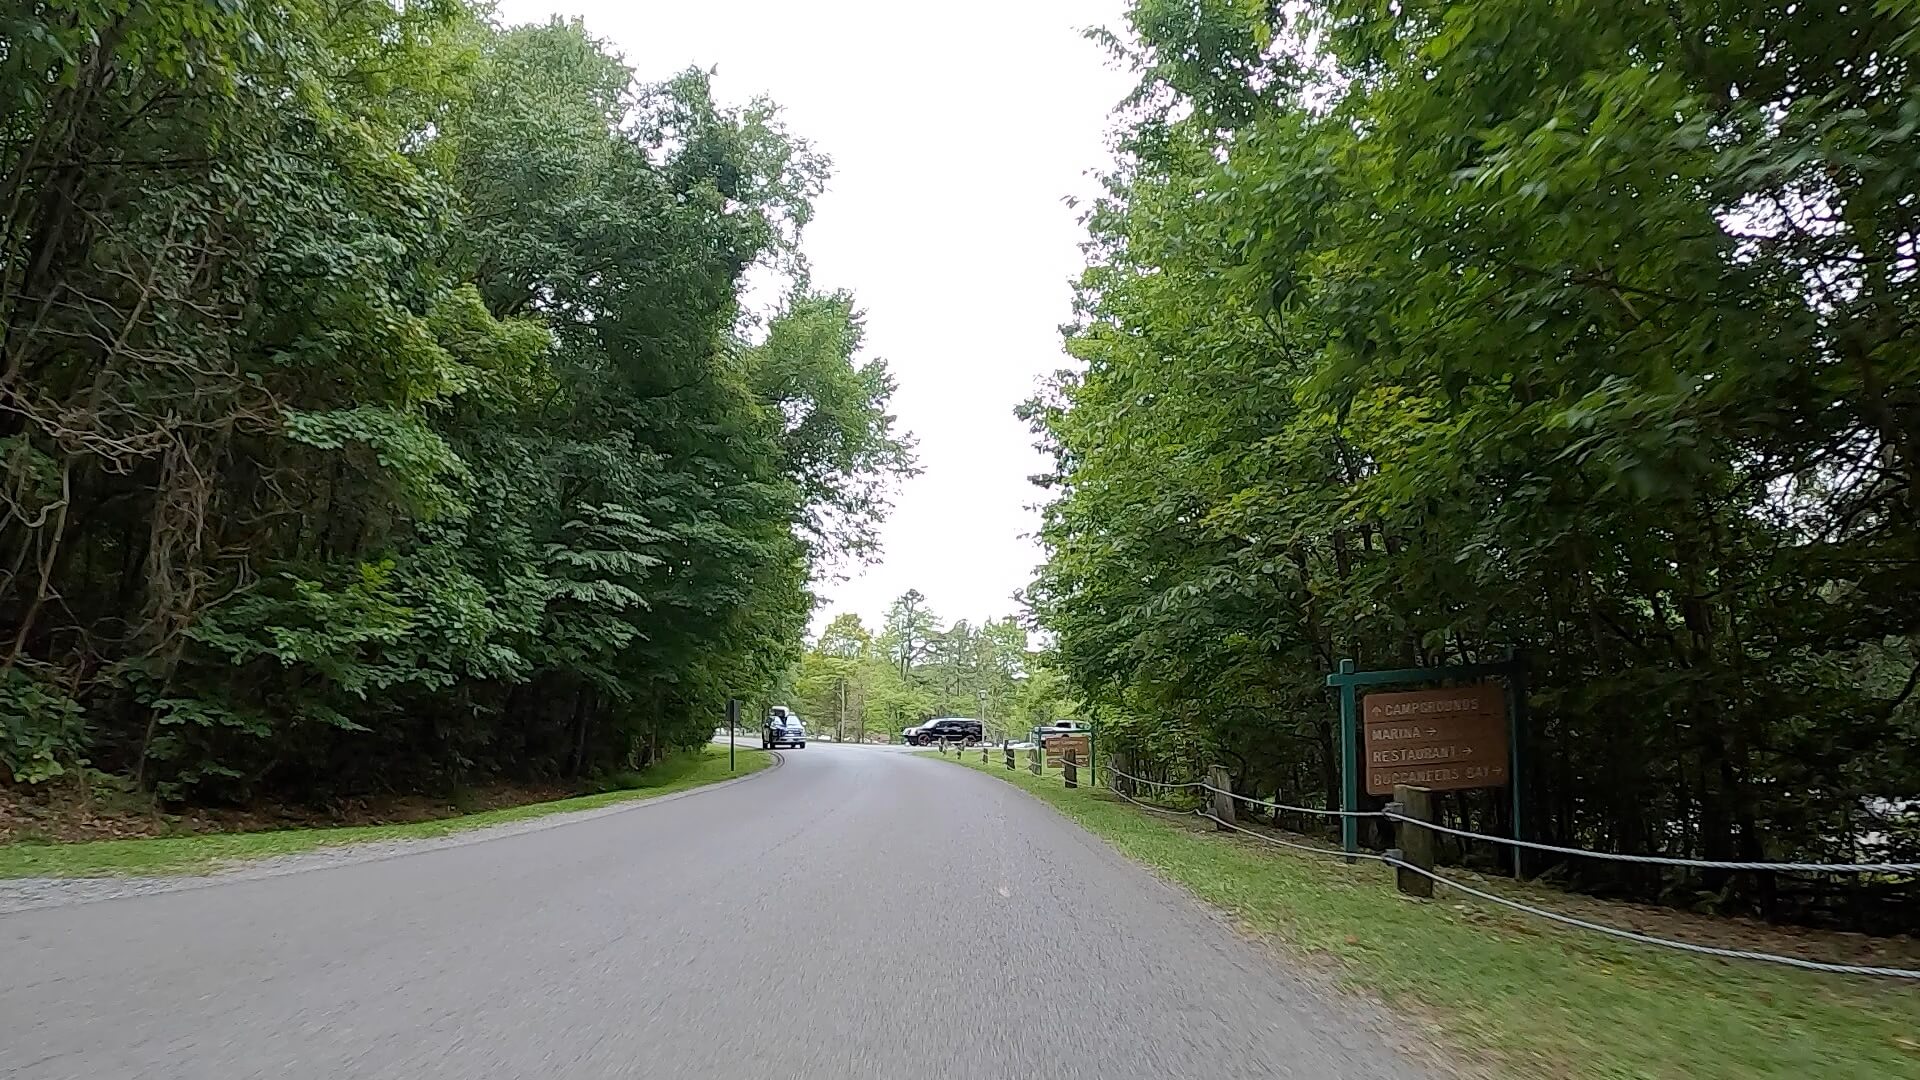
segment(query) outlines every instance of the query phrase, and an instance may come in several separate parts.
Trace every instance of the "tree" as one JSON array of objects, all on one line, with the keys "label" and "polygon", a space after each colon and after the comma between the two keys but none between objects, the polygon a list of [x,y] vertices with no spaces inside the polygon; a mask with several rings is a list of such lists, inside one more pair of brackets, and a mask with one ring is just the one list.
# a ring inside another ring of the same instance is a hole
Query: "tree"
[{"label": "tree", "polygon": [[924,658],[931,647],[931,639],[938,626],[937,618],[925,607],[926,598],[918,590],[910,589],[893,602],[887,614],[883,634],[903,680],[911,675],[914,665]]},{"label": "tree", "polygon": [[35,9],[12,18],[0,56],[0,326],[0,775],[41,783],[87,760],[179,799],[311,798],[500,777],[538,779],[633,766],[706,739],[726,697],[765,698],[786,691],[812,601],[805,584],[817,570],[868,554],[890,482],[912,469],[911,440],[894,429],[885,364],[864,358],[854,299],[796,288],[763,327],[750,327],[740,307],[745,274],[761,266],[805,282],[800,239],[828,162],[785,128],[770,102],[723,107],[699,71],[645,85],[578,22],[497,29],[459,0],[302,0],[199,11],[164,2],[110,10]]},{"label": "tree", "polygon": [[874,647],[874,639],[864,626],[857,614],[847,612],[836,616],[823,631],[816,650],[827,655],[845,659],[858,659],[868,656]]},{"label": "tree", "polygon": [[[1073,708],[1059,699],[1057,678],[1036,691],[1029,685],[1043,667],[1028,647],[1026,629],[1013,619],[989,619],[977,628],[962,619],[942,630],[917,590],[910,590],[892,605],[888,632],[877,639],[868,638],[856,615],[844,614],[835,617],[797,667],[799,684],[806,689],[803,699],[818,717],[838,717],[841,693],[846,694],[848,715],[858,717],[857,737],[864,738],[868,730],[884,732],[891,738],[907,727],[941,716],[976,716],[985,721],[991,737],[1017,737],[1031,727],[1030,717],[1041,710],[1052,716],[1066,716]],[[913,641],[915,662],[903,673],[900,659],[906,642]]]},{"label": "tree", "polygon": [[[1892,137],[1920,87],[1912,6],[1841,12],[1707,3],[1658,8],[1468,0],[1395,6],[1330,0],[1296,9],[1136,0],[1128,36],[1109,39],[1143,78],[1124,121],[1122,165],[1087,218],[1089,259],[1067,345],[1080,364],[1022,410],[1054,458],[1043,535],[1049,558],[1029,594],[1071,684],[1133,753],[1162,762],[1230,761],[1247,790],[1334,800],[1338,760],[1321,679],[1341,657],[1380,667],[1490,659],[1529,645],[1537,658],[1529,815],[1553,841],[1732,858],[1843,856],[1876,837],[1912,843],[1880,810],[1920,793],[1914,695],[1920,585],[1913,471],[1920,368],[1911,249],[1915,181]],[[1728,884],[1574,866],[1593,885],[1647,898]],[[1499,800],[1461,796],[1446,808],[1453,820],[1505,829]],[[1724,894],[1765,909],[1780,898],[1748,877]]]},{"label": "tree", "polygon": [[1080,711],[1067,694],[1066,680],[1048,664],[1035,664],[1031,671],[1017,686],[1011,713],[1019,728],[1027,730],[1072,718]]},{"label": "tree", "polygon": [[752,367],[759,396],[779,410],[785,429],[780,437],[787,470],[801,486],[803,514],[797,525],[830,557],[866,557],[877,550],[875,527],[886,511],[888,486],[899,478],[915,474],[910,439],[893,432],[894,417],[885,411],[895,385],[882,360],[856,361],[865,332],[850,293],[822,295],[800,290],[792,294],[771,322],[766,341],[755,348]]},{"label": "tree", "polygon": [[814,724],[834,731],[839,738],[848,738],[849,727],[856,742],[864,738],[863,708],[865,694],[859,660],[810,651],[802,656],[795,682],[795,693],[803,716],[811,717]]}]

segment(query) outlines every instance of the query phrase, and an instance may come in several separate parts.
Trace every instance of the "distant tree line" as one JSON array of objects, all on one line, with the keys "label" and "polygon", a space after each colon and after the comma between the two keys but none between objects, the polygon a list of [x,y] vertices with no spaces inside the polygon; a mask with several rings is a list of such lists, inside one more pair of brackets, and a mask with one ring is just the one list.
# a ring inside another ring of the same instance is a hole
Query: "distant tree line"
[{"label": "distant tree line", "polygon": [[[302,798],[497,778],[552,778],[631,766],[708,737],[728,697],[774,686],[799,655],[816,566],[869,552],[889,479],[912,468],[909,447],[887,411],[893,383],[883,363],[858,361],[862,324],[849,295],[811,290],[798,242],[829,165],[763,102],[724,108],[698,71],[646,84],[577,22],[501,29],[465,0],[136,0],[132,4],[15,4],[0,20],[0,781],[35,784],[102,769],[179,800]],[[743,275],[759,266],[794,285],[770,319],[748,320],[741,305]]]},{"label": "distant tree line", "polygon": [[870,631],[855,613],[836,615],[800,659],[792,679],[793,705],[813,729],[843,734],[848,740],[895,739],[904,729],[941,716],[982,719],[991,740],[1019,739],[1035,725],[1074,716],[1078,707],[1067,696],[1064,678],[1051,667],[1044,652],[1031,648],[1025,628],[1016,618],[988,619],[977,626],[961,619],[944,628],[920,591],[911,589],[893,602],[881,627]]},{"label": "distant tree line", "polygon": [[[1337,800],[1337,726],[1323,677],[1343,657],[1373,668],[1494,660],[1518,646],[1535,662],[1526,806],[1540,840],[1591,848],[1745,860],[1920,859],[1920,170],[1920,9],[1911,3],[1855,4],[1317,0],[1303,5],[1133,0],[1126,29],[1106,39],[1142,78],[1122,113],[1120,164],[1086,217],[1089,256],[1068,347],[1079,362],[1024,410],[1053,459],[1044,531],[1048,560],[1030,594],[1073,686],[1143,761],[1228,764],[1246,792],[1325,804]],[[1613,895],[1913,928],[1913,882],[1670,872],[1573,860],[1552,872]],[[1446,797],[1447,820],[1497,834],[1509,828],[1499,797]]]}]

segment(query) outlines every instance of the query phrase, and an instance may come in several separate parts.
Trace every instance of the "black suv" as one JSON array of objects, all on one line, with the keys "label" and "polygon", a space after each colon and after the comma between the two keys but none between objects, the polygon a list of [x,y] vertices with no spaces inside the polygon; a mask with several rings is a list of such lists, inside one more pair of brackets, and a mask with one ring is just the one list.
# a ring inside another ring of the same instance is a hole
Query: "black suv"
[{"label": "black suv", "polygon": [[806,748],[806,733],[800,718],[783,707],[776,706],[771,712],[763,727],[763,749],[774,749],[784,746]]},{"label": "black suv", "polygon": [[912,744],[924,746],[943,741],[956,741],[967,746],[976,745],[984,739],[984,728],[982,722],[977,720],[951,718],[934,720],[918,728],[909,739]]}]

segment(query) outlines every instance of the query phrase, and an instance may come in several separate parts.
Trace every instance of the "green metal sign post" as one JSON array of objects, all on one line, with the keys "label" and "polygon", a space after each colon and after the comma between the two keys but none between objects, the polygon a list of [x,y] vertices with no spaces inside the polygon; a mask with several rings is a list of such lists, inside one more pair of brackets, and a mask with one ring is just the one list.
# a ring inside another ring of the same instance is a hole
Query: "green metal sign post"
[{"label": "green metal sign post", "polygon": [[[1341,753],[1341,810],[1358,811],[1362,770],[1359,689],[1502,678],[1508,681],[1508,776],[1513,839],[1523,839],[1523,775],[1521,767],[1527,723],[1528,666],[1523,655],[1510,652],[1508,660],[1497,663],[1420,668],[1359,671],[1354,660],[1341,659],[1338,671],[1327,676],[1326,684],[1340,691]],[[1350,816],[1342,818],[1342,844],[1350,863],[1358,849],[1358,819]],[[1523,876],[1520,848],[1514,848],[1515,878]]]}]

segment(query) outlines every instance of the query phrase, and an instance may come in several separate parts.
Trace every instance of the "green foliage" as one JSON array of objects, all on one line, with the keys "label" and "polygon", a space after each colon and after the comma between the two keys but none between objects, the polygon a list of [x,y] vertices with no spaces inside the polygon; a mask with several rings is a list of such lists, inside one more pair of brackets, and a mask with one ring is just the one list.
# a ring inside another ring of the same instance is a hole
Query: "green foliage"
[{"label": "green foliage", "polygon": [[[1333,800],[1338,782],[1324,673],[1345,656],[1377,668],[1497,658],[1509,647],[1531,648],[1537,669],[1529,813],[1548,840],[1729,858],[1852,857],[1872,838],[1908,844],[1890,810],[1920,794],[1920,717],[1913,694],[1920,611],[1920,413],[1913,142],[1920,118],[1913,9],[1700,3],[1660,7],[1469,0],[1395,6],[1333,0],[1298,8],[1136,0],[1130,36],[1109,39],[1143,76],[1122,134],[1123,162],[1087,219],[1092,241],[1068,348],[1082,363],[1024,410],[1056,456],[1044,534],[1050,557],[1030,595],[1074,685],[1140,753],[1165,761],[1226,760],[1254,791]],[[1702,884],[1573,867],[1589,883],[1651,897]],[[1448,799],[1451,819],[1503,831],[1497,799]],[[1742,880],[1735,899],[1778,912],[1792,905],[1769,884]]]},{"label": "green foliage", "polygon": [[862,359],[853,299],[799,288],[763,328],[741,311],[742,278],[758,265],[806,280],[798,236],[825,181],[826,160],[784,129],[772,104],[723,107],[697,72],[647,86],[577,22],[499,29],[457,0],[284,0],[257,6],[163,3],[33,9],[6,18],[0,99],[0,401],[0,622],[10,699],[7,769],[32,782],[88,753],[170,798],[244,800],[631,770],[706,739],[726,697],[768,694],[798,655],[814,569],[868,552],[890,478],[912,470],[908,439],[893,430],[885,365]]},{"label": "green foliage", "polygon": [[765,342],[755,348],[751,363],[758,397],[778,407],[785,423],[781,441],[788,468],[800,483],[808,512],[801,525],[816,542],[856,556],[877,550],[872,526],[887,510],[885,496],[888,479],[912,474],[911,441],[894,435],[892,417],[884,411],[895,385],[882,360],[855,363],[864,332],[849,294],[822,296],[799,291],[771,321]]},{"label": "green foliage", "polygon": [[910,590],[891,605],[887,627],[877,636],[869,632],[855,614],[838,615],[799,661],[794,680],[794,706],[814,725],[825,730],[843,730],[847,738],[895,737],[904,729],[939,716],[982,718],[991,739],[1021,739],[1036,724],[1072,718],[1078,708],[1067,698],[1064,680],[1046,664],[1046,656],[1030,650],[1026,632],[1014,619],[988,620],[977,629],[962,620],[944,630],[918,590]]},{"label": "green foliage", "polygon": [[86,766],[86,759],[80,756],[87,742],[82,707],[73,699],[16,668],[0,673],[0,769],[11,782],[36,785],[65,775],[72,769]]},{"label": "green foliage", "polygon": [[335,451],[351,446],[366,449],[381,474],[390,478],[391,499],[422,520],[465,509],[442,478],[461,476],[465,464],[445,441],[420,418],[384,408],[364,406],[317,413],[290,411],[283,416],[284,432],[290,440],[318,450]]}]

